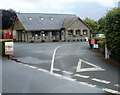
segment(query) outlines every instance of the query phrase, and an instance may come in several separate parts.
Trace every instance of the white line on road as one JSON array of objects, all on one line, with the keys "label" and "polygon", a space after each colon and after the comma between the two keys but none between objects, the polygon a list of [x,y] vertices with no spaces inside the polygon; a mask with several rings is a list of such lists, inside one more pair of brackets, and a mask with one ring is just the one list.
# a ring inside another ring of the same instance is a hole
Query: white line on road
[{"label": "white line on road", "polygon": [[61,71],[64,73],[70,74],[74,74],[71,72],[65,71]]},{"label": "white line on road", "polygon": [[120,94],[120,92],[118,91],[107,88],[103,88],[102,90],[103,90],[110,93],[116,94]]},{"label": "white line on road", "polygon": [[55,48],[52,58],[51,64],[50,73],[53,73],[53,68],[55,59],[55,55],[58,48],[63,47],[61,46],[57,46],[59,47]]},{"label": "white line on road", "polygon": [[24,64],[24,66],[30,66],[25,64]]},{"label": "white line on road", "polygon": [[78,79],[74,79],[67,77],[64,76],[63,78],[71,81],[76,81]]},{"label": "white line on road", "polygon": [[78,82],[81,84],[86,85],[92,87],[96,87],[96,85],[90,84],[89,84],[86,82]]},{"label": "white line on road", "polygon": [[82,75],[78,74],[73,75],[75,76],[85,78],[89,78],[89,76]]},{"label": "white line on road", "polygon": [[51,74],[58,77],[62,77],[62,75],[55,73]]},{"label": "white line on road", "polygon": [[38,69],[36,70],[44,72],[49,73],[47,70],[42,69]]},{"label": "white line on road", "polygon": [[[80,72],[91,71],[102,71],[106,69],[103,69],[100,67],[89,62],[85,61],[81,59],[79,59],[78,64],[76,70],[76,72]],[[85,62],[83,63],[94,67],[91,68],[81,68],[82,62]]]},{"label": "white line on road", "polygon": [[104,80],[103,80],[95,78],[92,78],[92,80],[103,83],[108,84],[112,82]]},{"label": "white line on road", "polygon": [[54,68],[53,70],[58,71],[62,71],[59,69]]},{"label": "white line on road", "polygon": [[104,71],[104,69],[98,68],[83,68],[85,69],[81,69],[78,71],[76,72],[80,72],[91,71]]},{"label": "white line on road", "polygon": [[50,72],[51,73],[53,73],[53,69],[54,65],[55,57],[57,49],[58,49],[63,46],[64,46],[66,45],[62,45],[57,47],[56,47],[53,54],[51,63]]},{"label": "white line on road", "polygon": [[116,84],[113,86],[120,87],[120,84]]},{"label": "white line on road", "polygon": [[36,69],[38,67],[31,66],[27,66],[34,69]]}]

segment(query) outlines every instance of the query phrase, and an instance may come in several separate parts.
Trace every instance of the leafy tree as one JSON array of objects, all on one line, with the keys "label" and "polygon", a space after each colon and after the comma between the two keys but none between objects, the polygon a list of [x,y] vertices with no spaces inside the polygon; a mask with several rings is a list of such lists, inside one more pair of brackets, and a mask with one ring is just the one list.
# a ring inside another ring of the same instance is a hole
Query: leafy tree
[{"label": "leafy tree", "polygon": [[87,19],[84,19],[85,24],[86,23],[92,28],[91,33],[92,34],[96,34],[100,32],[98,32],[99,26],[98,22],[93,20],[89,18],[85,18]]},{"label": "leafy tree", "polygon": [[112,57],[120,61],[120,8],[114,8],[108,12],[106,16],[106,27],[105,25],[106,31],[106,41],[108,48],[111,52],[111,57]]},{"label": "leafy tree", "polygon": [[2,27],[0,27],[1,30],[2,28],[2,30],[11,28],[15,20],[16,16],[16,12],[15,11],[11,9],[7,10],[3,9],[0,9],[0,19],[1,17],[0,22],[2,22]]},{"label": "leafy tree", "polygon": [[102,18],[98,20],[99,28],[99,32],[103,34],[105,33],[106,29],[105,30],[106,23],[106,19],[107,18],[103,17]]}]

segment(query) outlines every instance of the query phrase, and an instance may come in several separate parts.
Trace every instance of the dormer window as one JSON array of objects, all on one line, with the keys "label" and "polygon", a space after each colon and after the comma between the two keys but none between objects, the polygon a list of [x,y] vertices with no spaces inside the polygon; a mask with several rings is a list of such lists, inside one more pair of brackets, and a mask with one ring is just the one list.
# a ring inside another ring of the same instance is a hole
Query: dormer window
[{"label": "dormer window", "polygon": [[31,17],[28,18],[31,22],[32,18]]},{"label": "dormer window", "polygon": [[39,19],[43,21],[44,20],[43,17],[39,17],[41,18]]},{"label": "dormer window", "polygon": [[55,20],[51,17],[48,18],[52,21]]}]

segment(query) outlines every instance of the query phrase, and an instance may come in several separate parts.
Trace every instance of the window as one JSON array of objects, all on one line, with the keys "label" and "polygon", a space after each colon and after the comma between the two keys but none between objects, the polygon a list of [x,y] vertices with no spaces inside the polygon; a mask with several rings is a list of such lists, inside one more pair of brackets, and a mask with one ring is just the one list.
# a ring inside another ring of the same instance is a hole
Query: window
[{"label": "window", "polygon": [[76,35],[80,35],[81,33],[81,31],[80,30],[76,30]]},{"label": "window", "polygon": [[31,22],[32,18],[31,17],[28,18]]},{"label": "window", "polygon": [[87,29],[84,29],[83,31],[83,35],[87,35]]},{"label": "window", "polygon": [[51,17],[48,18],[52,21],[55,20]]},{"label": "window", "polygon": [[73,30],[68,30],[68,35],[72,36],[73,34]]},{"label": "window", "polygon": [[44,20],[43,17],[39,17],[41,18],[39,19],[43,21]]}]

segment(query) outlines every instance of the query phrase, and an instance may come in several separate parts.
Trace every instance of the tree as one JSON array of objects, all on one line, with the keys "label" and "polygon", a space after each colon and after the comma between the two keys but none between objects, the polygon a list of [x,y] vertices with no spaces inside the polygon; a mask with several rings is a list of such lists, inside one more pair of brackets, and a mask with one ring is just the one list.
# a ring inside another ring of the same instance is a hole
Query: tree
[{"label": "tree", "polygon": [[2,22],[2,27],[0,27],[1,30],[2,28],[2,30],[11,28],[16,18],[16,12],[14,10],[10,9],[8,10],[0,9],[0,19],[1,17],[0,22]]},{"label": "tree", "polygon": [[89,18],[85,18],[87,19],[82,20],[92,28],[91,33],[91,34],[95,34],[99,33],[98,28],[99,30],[99,26],[98,22],[93,20]]},{"label": "tree", "polygon": [[104,34],[106,30],[105,29],[106,23],[106,19],[107,18],[103,17],[102,18],[98,20],[99,28],[99,32],[103,34]]},{"label": "tree", "polygon": [[111,57],[118,60],[119,62],[120,60],[120,8],[113,8],[112,10],[108,11],[108,13],[106,15],[105,20],[106,18],[105,28],[106,42],[107,46],[111,53]]}]

